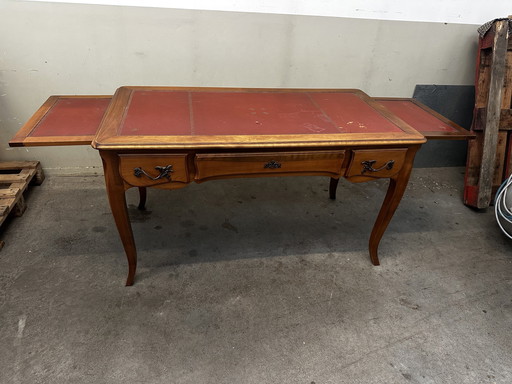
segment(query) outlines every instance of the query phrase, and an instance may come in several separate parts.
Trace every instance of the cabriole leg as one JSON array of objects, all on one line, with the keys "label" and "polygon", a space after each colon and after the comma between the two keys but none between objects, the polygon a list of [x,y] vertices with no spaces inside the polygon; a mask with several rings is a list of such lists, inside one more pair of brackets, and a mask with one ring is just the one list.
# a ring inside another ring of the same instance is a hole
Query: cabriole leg
[{"label": "cabriole leg", "polygon": [[398,174],[390,179],[388,189],[369,239],[369,251],[372,264],[376,266],[380,264],[378,256],[378,248],[380,241],[398,206],[406,189],[411,172],[414,158],[416,152],[419,147],[411,147],[407,153],[405,162],[402,168]]},{"label": "cabriole leg", "polygon": [[123,245],[128,262],[128,276],[126,282],[126,286],[133,286],[136,269],[137,259],[136,249],[126,204],[125,189],[123,181],[118,171],[119,167],[118,160],[118,156],[114,153],[110,153],[107,151],[99,151],[103,162],[107,193],[112,213]]}]

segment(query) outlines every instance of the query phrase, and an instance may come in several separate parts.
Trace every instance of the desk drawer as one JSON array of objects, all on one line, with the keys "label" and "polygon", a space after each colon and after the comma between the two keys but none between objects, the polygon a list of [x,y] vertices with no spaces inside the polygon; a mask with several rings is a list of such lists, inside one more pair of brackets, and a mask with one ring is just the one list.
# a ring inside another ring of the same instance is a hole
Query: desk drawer
[{"label": "desk drawer", "polygon": [[196,180],[203,180],[213,178],[250,176],[291,175],[305,174],[316,175],[339,176],[341,173],[344,156],[344,151],[314,151],[308,152],[283,152],[261,153],[237,153],[215,154],[198,154],[195,159],[196,169]]},{"label": "desk drawer", "polygon": [[354,150],[349,166],[347,170],[346,177],[360,176],[374,178],[385,178],[393,176],[397,174],[404,164],[407,151],[406,147],[401,149],[360,150]]},{"label": "desk drawer", "polygon": [[172,183],[188,183],[189,177],[186,154],[154,154],[149,155],[131,154],[119,155],[120,161],[119,160],[120,173],[125,182],[133,186],[151,186]]}]

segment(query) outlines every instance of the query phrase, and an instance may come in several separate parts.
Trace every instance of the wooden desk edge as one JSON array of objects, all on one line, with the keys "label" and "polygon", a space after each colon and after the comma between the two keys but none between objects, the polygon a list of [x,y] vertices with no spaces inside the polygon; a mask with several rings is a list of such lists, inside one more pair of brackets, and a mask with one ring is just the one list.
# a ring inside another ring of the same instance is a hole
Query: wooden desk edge
[{"label": "wooden desk edge", "polygon": [[[406,146],[424,144],[427,140],[423,135],[419,134],[406,139],[404,138],[397,139],[387,138],[383,134],[380,138],[374,134],[373,139],[355,138],[333,140],[332,138],[326,138],[313,141],[307,141],[293,135],[284,135],[286,140],[282,138],[276,139],[276,136],[256,136],[248,135],[239,140],[235,140],[240,136],[228,136],[216,139],[212,136],[201,136],[199,137],[211,140],[207,141],[196,140],[199,136],[187,136],[188,140],[174,143],[170,141],[164,144],[160,143],[152,136],[141,136],[135,146],[128,136],[123,137],[121,141],[119,137],[111,138],[99,143],[94,139],[92,143],[92,147],[99,150],[176,150],[188,150],[192,149],[203,150],[217,150],[238,148],[259,150],[263,148],[268,149],[279,148],[283,149],[290,148],[313,148],[366,147],[374,145],[379,146]],[[229,137],[232,140],[224,140]]]},{"label": "wooden desk edge", "polygon": [[95,135],[87,135],[85,136],[56,136],[34,137],[28,137],[20,141],[16,141],[14,137],[9,143],[9,147],[31,147],[54,146],[66,146],[91,145]]}]

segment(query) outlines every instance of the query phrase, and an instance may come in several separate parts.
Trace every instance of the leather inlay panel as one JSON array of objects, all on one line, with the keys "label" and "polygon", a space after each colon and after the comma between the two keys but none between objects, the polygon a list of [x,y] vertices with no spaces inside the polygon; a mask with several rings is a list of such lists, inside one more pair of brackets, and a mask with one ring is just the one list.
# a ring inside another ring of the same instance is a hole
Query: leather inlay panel
[{"label": "leather inlay panel", "polygon": [[416,105],[411,101],[391,100],[378,100],[382,104],[397,116],[410,125],[416,130],[422,133],[425,132],[458,132],[457,129],[442,121],[420,107]]},{"label": "leather inlay panel", "polygon": [[134,90],[119,132],[119,136],[166,135],[257,135],[373,133],[403,132],[400,128],[391,122],[355,94],[351,93],[323,92],[231,92],[209,91],[156,91]]},{"label": "leather inlay panel", "polygon": [[83,136],[94,135],[98,128],[111,99],[110,97],[100,98],[71,98],[61,97],[55,104],[46,114],[31,132],[29,137],[60,136]]}]

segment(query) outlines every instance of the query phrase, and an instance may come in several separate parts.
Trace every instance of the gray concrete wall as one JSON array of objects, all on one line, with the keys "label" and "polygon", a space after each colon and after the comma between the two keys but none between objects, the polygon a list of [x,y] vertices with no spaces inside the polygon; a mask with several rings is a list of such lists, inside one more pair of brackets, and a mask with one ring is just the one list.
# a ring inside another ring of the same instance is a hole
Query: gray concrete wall
[{"label": "gray concrete wall", "polygon": [[52,94],[112,94],[121,85],[224,86],[249,87],[306,87],[359,88],[373,96],[412,96],[415,84],[472,85],[474,77],[474,61],[477,38],[476,25],[367,20],[361,19],[145,8],[45,3],[0,0],[0,139],[1,143],[0,160],[39,159],[45,168],[72,172],[74,168],[94,170],[100,166],[99,158],[93,149],[85,147],[33,148],[8,148],[8,141],[37,108]]}]

